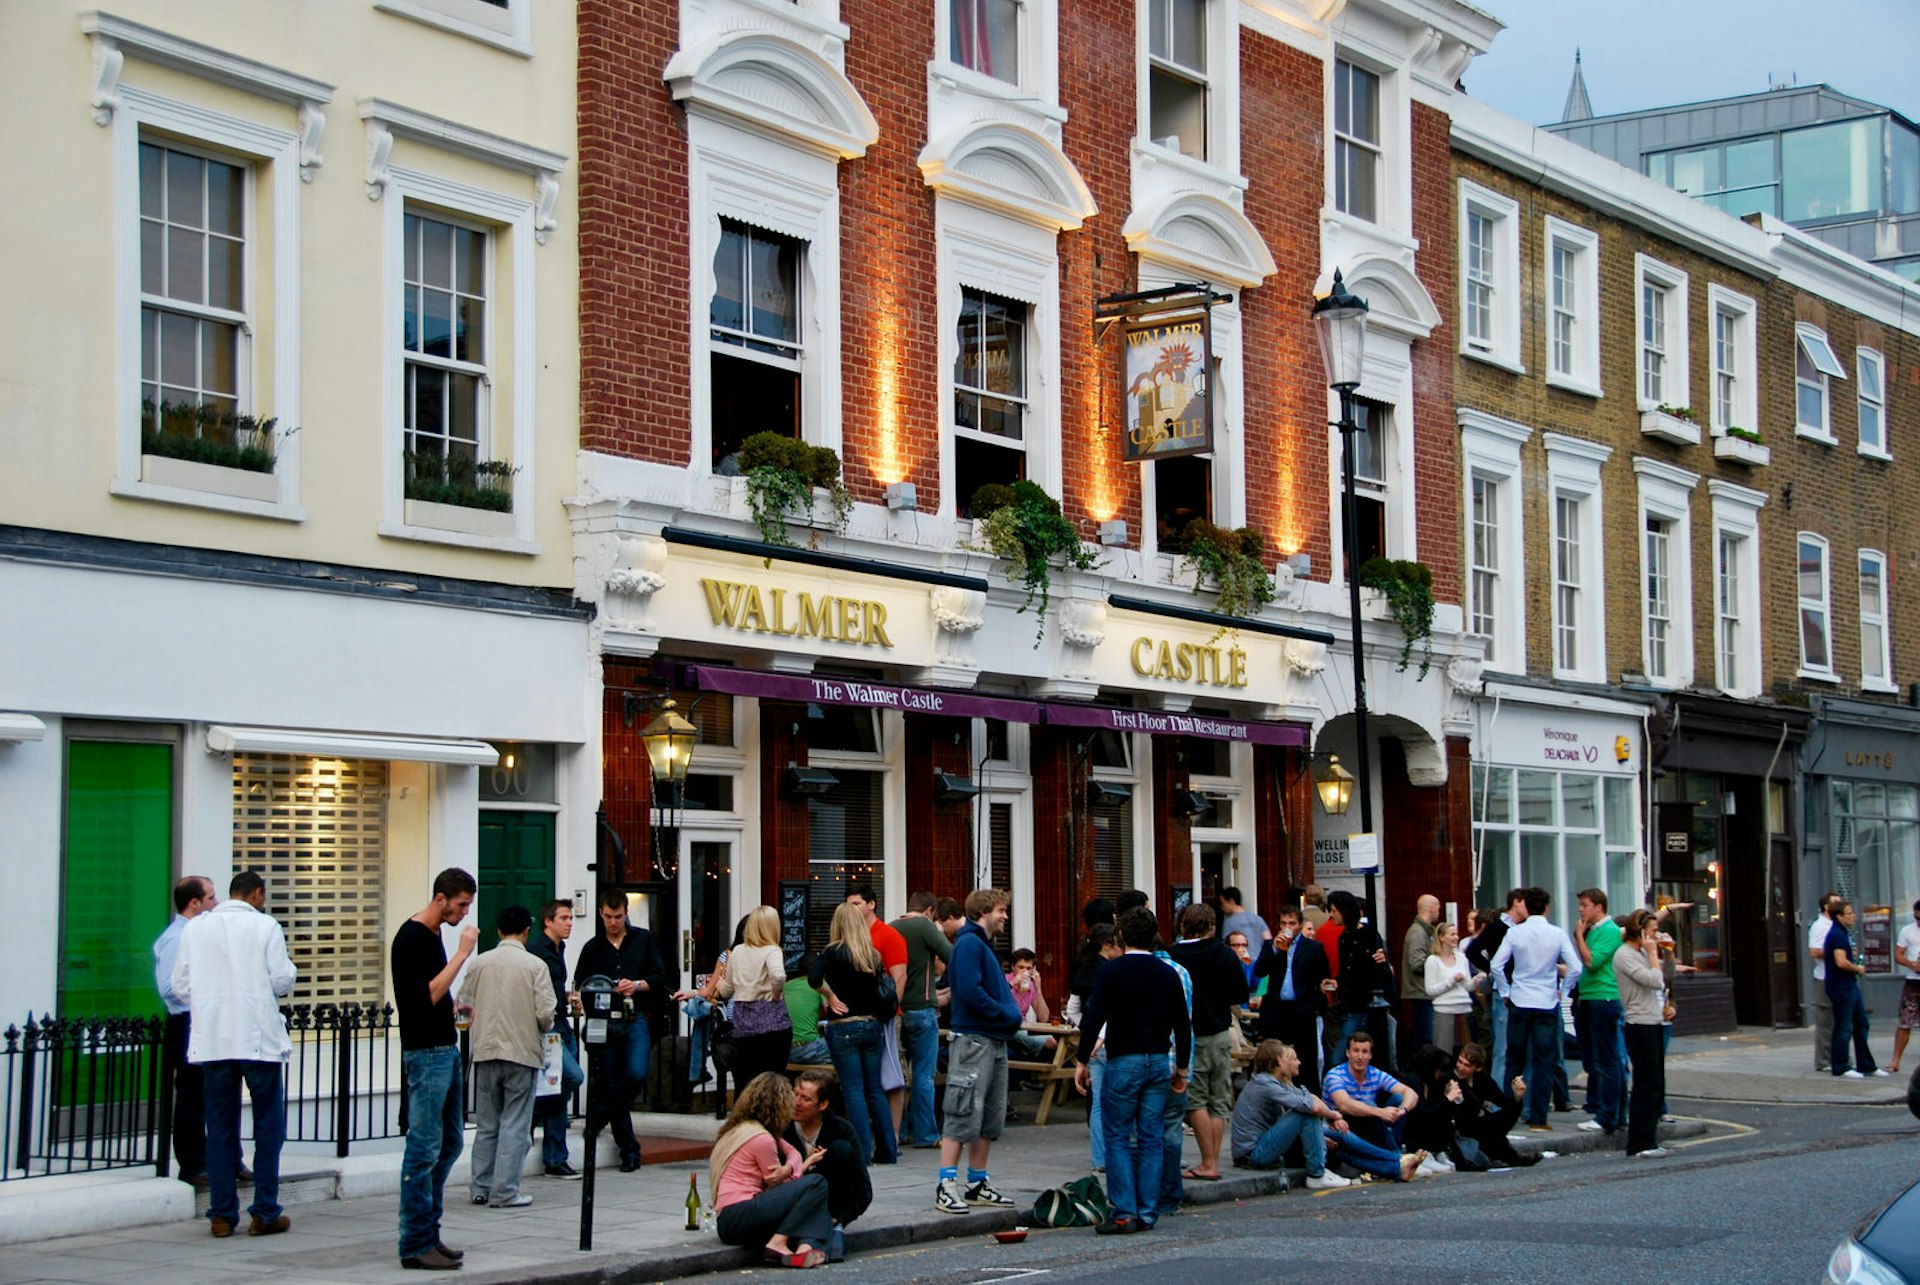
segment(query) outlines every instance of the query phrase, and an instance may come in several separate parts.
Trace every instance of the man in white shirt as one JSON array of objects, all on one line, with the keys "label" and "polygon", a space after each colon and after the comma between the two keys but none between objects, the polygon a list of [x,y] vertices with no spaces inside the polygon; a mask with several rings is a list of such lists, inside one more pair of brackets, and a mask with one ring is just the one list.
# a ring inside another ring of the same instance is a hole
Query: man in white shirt
[{"label": "man in white shirt", "polygon": [[172,976],[177,960],[181,935],[189,922],[218,904],[211,879],[190,874],[176,882],[171,896],[176,914],[153,946],[156,989],[167,1012],[163,1048],[163,1083],[172,1082],[171,1139],[179,1180],[191,1183],[203,1182],[206,1178],[204,1100],[204,1082],[199,1068],[187,1061],[190,1026],[190,1005],[172,989]]},{"label": "man in white shirt", "polygon": [[1829,913],[1830,905],[1838,894],[1830,892],[1820,898],[1818,915],[1810,925],[1808,937],[1808,954],[1813,963],[1815,1022],[1815,1050],[1816,1070],[1822,1072],[1830,1070],[1830,1051],[1833,1016],[1832,1002],[1826,992],[1825,942],[1833,925]]},{"label": "man in white shirt", "polygon": [[1511,979],[1507,988],[1509,1009],[1508,1056],[1503,1078],[1508,1081],[1523,1074],[1526,1082],[1525,1108],[1530,1132],[1551,1132],[1547,1116],[1552,1097],[1553,1069],[1563,1058],[1562,1019],[1559,998],[1563,988],[1573,988],[1583,968],[1578,954],[1566,933],[1545,917],[1551,900],[1545,890],[1534,886],[1525,890],[1526,919],[1511,926],[1489,964],[1496,976],[1512,964]]},{"label": "man in white shirt", "polygon": [[1889,1072],[1898,1074],[1911,1031],[1920,1024],[1920,900],[1916,900],[1912,907],[1913,921],[1901,930],[1896,943],[1895,964],[1905,979],[1899,1003],[1893,1057]]},{"label": "man in white shirt", "polygon": [[242,871],[231,878],[228,899],[192,921],[182,933],[171,989],[191,1006],[188,1058],[204,1075],[211,1232],[216,1238],[230,1237],[238,1220],[239,1088],[244,1078],[252,1104],[255,1142],[254,1189],[249,1235],[285,1233],[291,1224],[277,1200],[280,1151],[285,1135],[283,1070],[292,1050],[278,1000],[290,992],[296,975],[280,925],[264,914],[265,882],[256,872]]}]

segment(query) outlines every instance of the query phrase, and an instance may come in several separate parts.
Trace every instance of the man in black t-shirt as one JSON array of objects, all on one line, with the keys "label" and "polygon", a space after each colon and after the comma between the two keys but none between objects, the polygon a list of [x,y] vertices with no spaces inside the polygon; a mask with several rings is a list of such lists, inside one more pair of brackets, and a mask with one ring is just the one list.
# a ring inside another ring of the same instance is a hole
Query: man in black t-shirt
[{"label": "man in black t-shirt", "polygon": [[391,945],[390,964],[402,1046],[409,1124],[403,1161],[399,1211],[399,1255],[403,1268],[446,1270],[460,1267],[463,1253],[445,1245],[440,1236],[445,1180],[463,1145],[462,1077],[456,1031],[456,1006],[451,997],[453,981],[477,944],[477,926],[469,922],[460,934],[457,952],[448,960],[439,930],[465,921],[478,887],[470,873],[451,867],[435,877],[431,902],[401,926]]},{"label": "man in black t-shirt", "polygon": [[628,895],[620,889],[606,889],[597,900],[603,931],[583,946],[575,970],[575,989],[595,974],[612,978],[624,1005],[621,1013],[608,1025],[607,1040],[599,1060],[605,1076],[604,1091],[591,1100],[585,1134],[591,1141],[600,1122],[608,1123],[621,1156],[620,1172],[632,1172],[641,1168],[642,1158],[630,1116],[631,1101],[645,1083],[651,1048],[649,1020],[671,988],[652,933],[627,923]]}]

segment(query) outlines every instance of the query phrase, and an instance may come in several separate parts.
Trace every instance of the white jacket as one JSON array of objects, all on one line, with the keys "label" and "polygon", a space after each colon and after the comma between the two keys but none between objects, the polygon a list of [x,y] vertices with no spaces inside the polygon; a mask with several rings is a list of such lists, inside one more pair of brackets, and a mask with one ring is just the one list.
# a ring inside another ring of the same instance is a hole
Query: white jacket
[{"label": "white jacket", "polygon": [[233,898],[190,920],[183,931],[172,978],[173,991],[190,1005],[191,1019],[188,1059],[193,1064],[226,1061],[286,1061],[292,1050],[278,1000],[290,992],[296,975],[280,924],[242,899]]}]

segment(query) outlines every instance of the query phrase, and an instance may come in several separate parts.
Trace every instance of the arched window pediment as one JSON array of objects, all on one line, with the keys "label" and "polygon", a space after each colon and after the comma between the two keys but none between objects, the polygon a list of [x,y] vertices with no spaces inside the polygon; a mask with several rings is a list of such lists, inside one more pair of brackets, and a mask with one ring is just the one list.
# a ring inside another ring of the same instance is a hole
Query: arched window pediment
[{"label": "arched window pediment", "polygon": [[1262,237],[1242,211],[1230,202],[1202,192],[1186,191],[1136,209],[1122,230],[1130,249],[1144,258],[1174,265],[1188,275],[1197,275],[1216,284],[1229,284],[1243,289],[1255,287],[1276,271],[1276,264]]},{"label": "arched window pediment", "polygon": [[845,160],[862,156],[878,137],[878,123],[855,88],[840,69],[820,54],[786,37],[763,31],[737,30],[677,52],[667,65],[664,76],[676,101],[734,118],[747,127],[778,136],[784,141]]},{"label": "arched window pediment", "polygon": [[917,160],[925,181],[938,192],[1061,232],[1076,229],[1098,211],[1089,188],[1057,144],[1036,130],[1006,121],[977,122],[944,138],[930,141]]}]

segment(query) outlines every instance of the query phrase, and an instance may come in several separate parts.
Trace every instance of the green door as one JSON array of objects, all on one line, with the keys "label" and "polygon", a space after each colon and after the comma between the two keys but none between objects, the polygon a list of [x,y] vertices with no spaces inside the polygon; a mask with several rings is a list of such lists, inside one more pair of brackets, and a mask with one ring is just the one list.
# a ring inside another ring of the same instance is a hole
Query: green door
[{"label": "green door", "polygon": [[479,861],[477,905],[480,909],[480,949],[489,949],[498,942],[493,922],[500,909],[516,903],[524,905],[534,914],[537,932],[540,905],[554,897],[555,816],[551,813],[483,809],[479,815]]},{"label": "green door", "polygon": [[65,854],[58,1008],[62,1017],[154,1016],[164,1011],[155,986],[151,946],[170,921],[174,863],[173,748],[167,744],[75,741],[68,745]]}]

